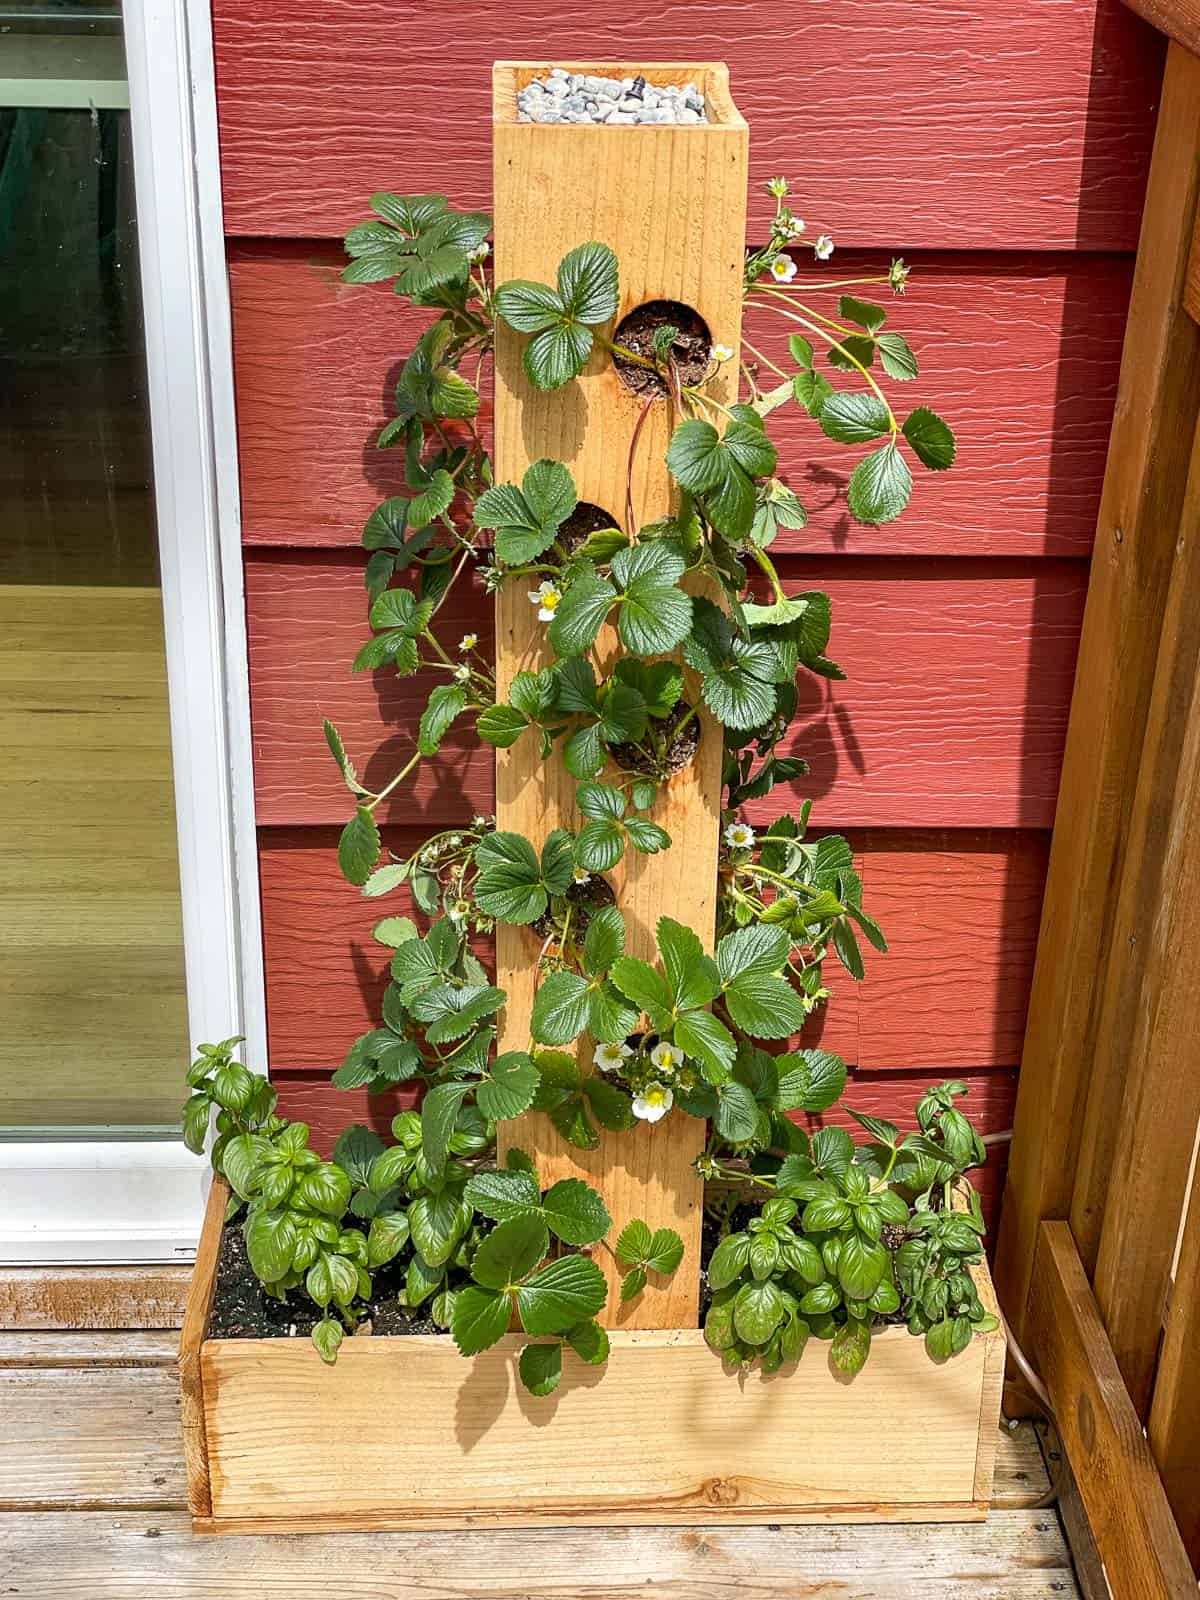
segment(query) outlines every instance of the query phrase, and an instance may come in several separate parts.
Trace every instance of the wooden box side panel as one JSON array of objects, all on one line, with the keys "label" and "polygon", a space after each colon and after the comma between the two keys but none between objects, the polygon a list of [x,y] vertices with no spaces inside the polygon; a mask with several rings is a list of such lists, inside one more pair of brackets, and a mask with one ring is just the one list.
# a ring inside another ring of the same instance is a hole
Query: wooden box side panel
[{"label": "wooden box side panel", "polygon": [[189,1507],[194,1518],[208,1516],[212,1509],[206,1434],[201,1353],[216,1283],[216,1275],[225,1213],[230,1191],[224,1179],[215,1177],[208,1196],[179,1343],[180,1411]]},{"label": "wooden box side panel", "polygon": [[829,1366],[828,1345],[812,1342],[797,1369],[772,1376],[729,1374],[695,1331],[616,1333],[607,1369],[586,1368],[572,1358],[556,1395],[538,1400],[520,1387],[514,1367],[522,1339],[513,1335],[466,1366],[447,1337],[347,1340],[334,1367],[326,1368],[306,1341],[209,1341],[202,1352],[214,1517],[244,1527],[280,1520],[337,1525],[341,1520],[573,1522],[595,1518],[620,1523],[763,1518],[791,1512],[856,1520],[888,1508],[954,1507],[965,1518],[975,1518],[978,1433],[990,1344],[981,1338],[952,1363],[934,1365],[920,1342],[898,1328],[879,1335],[866,1370],[849,1383]]}]

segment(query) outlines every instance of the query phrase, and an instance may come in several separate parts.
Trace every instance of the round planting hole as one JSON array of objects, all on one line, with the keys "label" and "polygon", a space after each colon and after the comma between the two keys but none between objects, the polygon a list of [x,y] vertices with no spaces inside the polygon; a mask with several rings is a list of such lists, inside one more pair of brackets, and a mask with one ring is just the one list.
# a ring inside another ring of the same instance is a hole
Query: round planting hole
[{"label": "round planting hole", "polygon": [[680,728],[691,709],[685,702],[681,702],[662,723],[651,723],[655,735],[662,745],[662,752],[657,761],[649,758],[643,749],[631,743],[621,743],[611,746],[612,758],[622,770],[652,777],[665,777],[682,770],[694,760],[700,743],[701,729],[699,717],[693,716]]},{"label": "round planting hole", "polygon": [[[571,883],[563,897],[572,908],[572,922],[577,932],[581,934],[585,932],[592,914],[603,907],[616,904],[615,892],[605,878],[597,874],[592,874],[586,883]],[[548,938],[554,929],[554,920],[549,910],[531,924],[532,930],[542,938]]]},{"label": "round planting hole", "polygon": [[572,512],[559,527],[557,538],[569,556],[573,554],[593,532],[619,527],[617,520],[600,507],[590,502],[580,500]]},{"label": "round planting hole", "polygon": [[[652,300],[637,306],[620,321],[613,336],[613,342],[647,361],[655,361],[654,337],[659,328],[672,326],[679,330],[669,352],[683,384],[691,386],[702,382],[710,368],[711,335],[707,323],[693,308],[675,300]],[[614,352],[613,363],[623,383],[634,393],[645,398],[664,396],[668,393],[667,383],[659,372]]]}]

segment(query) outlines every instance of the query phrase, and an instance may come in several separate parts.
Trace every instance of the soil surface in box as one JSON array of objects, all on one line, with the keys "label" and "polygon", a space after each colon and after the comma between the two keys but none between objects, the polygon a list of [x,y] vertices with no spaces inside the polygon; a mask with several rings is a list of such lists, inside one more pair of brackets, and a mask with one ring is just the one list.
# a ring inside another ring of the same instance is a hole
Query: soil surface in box
[{"label": "soil surface in box", "polygon": [[[292,1290],[283,1302],[265,1292],[250,1265],[239,1222],[224,1229],[218,1261],[216,1281],[206,1338],[307,1338],[322,1314],[302,1290]],[[407,1254],[400,1264],[389,1264],[374,1271],[373,1294],[359,1323],[363,1333],[386,1336],[444,1333],[423,1307],[412,1313],[397,1301],[406,1277]],[[701,1326],[712,1298],[707,1279],[707,1264],[724,1233],[743,1230],[760,1209],[759,1204],[740,1202],[733,1205],[724,1228],[715,1208],[706,1208],[702,1235],[700,1317]],[[876,1320],[877,1325],[904,1321],[900,1312]],[[899,1237],[884,1239],[892,1250],[902,1241],[900,1230],[893,1230]]]},{"label": "soil surface in box", "polygon": [[[249,1338],[308,1337],[322,1313],[301,1289],[291,1291],[284,1302],[266,1293],[250,1266],[240,1223],[224,1228],[207,1338]],[[406,1262],[398,1266],[388,1264],[374,1271],[374,1292],[362,1320],[370,1322],[373,1334],[396,1335],[443,1333],[424,1308],[412,1313],[397,1302],[406,1274]]]}]

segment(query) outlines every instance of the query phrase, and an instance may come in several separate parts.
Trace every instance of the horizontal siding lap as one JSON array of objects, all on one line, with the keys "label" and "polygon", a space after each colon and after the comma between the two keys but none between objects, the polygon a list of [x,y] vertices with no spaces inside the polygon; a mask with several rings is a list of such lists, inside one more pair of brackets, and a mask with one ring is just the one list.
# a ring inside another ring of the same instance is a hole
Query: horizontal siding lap
[{"label": "horizontal siding lap", "polygon": [[815,0],[794,9],[750,6],[743,0],[685,0],[673,6],[630,0],[602,9],[520,0],[502,6],[470,0],[456,7],[451,50],[443,10],[409,0],[311,0],[282,9],[263,0],[215,0],[214,12],[226,230],[237,235],[336,236],[357,216],[363,194],[380,187],[422,191],[438,184],[462,204],[487,206],[490,196],[490,69],[494,58],[680,59],[729,61],[735,100],[753,128],[751,233],[763,229],[769,209],[760,185],[776,171],[797,176],[802,214],[846,243],[914,249],[957,240],[964,248],[1131,249],[1135,244],[1161,66],[1162,42],[1115,1],[1028,0],[1002,6],[934,0]]},{"label": "horizontal siding lap", "polygon": [[[777,549],[850,554],[1089,555],[1119,364],[1131,268],[1125,257],[918,256],[907,298],[888,303],[892,322],[908,336],[926,369],[916,383],[895,387],[897,405],[932,404],[958,433],[959,455],[953,472],[918,475],[913,502],[901,521],[877,530],[850,523],[845,508],[847,450],[830,444],[801,409],[789,405],[771,418],[782,473],[811,509],[809,528],[782,532]],[[377,431],[393,410],[392,391],[398,366],[429,318],[399,302],[386,285],[371,290],[339,282],[339,255],[328,247],[258,244],[236,246],[230,262],[241,460],[244,539],[251,545],[356,546],[362,524],[381,497],[404,490],[402,452],[374,449]],[[760,305],[747,316],[746,337],[774,360],[785,353],[787,324]],[[830,270],[839,278],[883,271],[886,256],[838,257]]]},{"label": "horizontal siding lap", "polygon": [[[287,1116],[309,1123],[314,1146],[329,1153],[341,1129],[355,1121],[374,1128],[386,1139],[393,1115],[412,1101],[398,1092],[371,1098],[362,1091],[338,1091],[319,1079],[285,1070],[272,1074],[280,1095],[280,1107]],[[902,1074],[851,1074],[844,1106],[893,1120],[907,1131],[915,1127],[914,1105],[926,1088],[945,1079],[945,1072],[917,1070]],[[962,1108],[982,1132],[995,1134],[1011,1129],[1017,1076],[1015,1068],[958,1073],[968,1092]],[[972,1175],[983,1201],[985,1220],[992,1229],[997,1219],[1007,1161],[1007,1145],[1002,1142],[992,1147],[986,1167]],[[823,1121],[860,1131],[841,1105],[822,1118],[806,1119],[813,1127]]]},{"label": "horizontal siding lap", "polygon": [[[844,684],[806,678],[790,747],[813,766],[797,792],[815,796],[822,826],[1045,827],[1051,824],[1087,573],[1083,562],[992,562],[786,558],[780,568],[790,586],[828,588],[835,608],[831,652],[849,674]],[[351,676],[348,664],[367,632],[359,556],[251,550],[246,568],[258,820],[265,825],[321,824],[345,820],[348,799],[321,737],[320,717],[332,717],[371,783],[383,783],[412,747],[415,721],[430,685],[422,678],[398,680],[393,674]],[[414,779],[386,803],[386,821],[449,825],[493,808],[492,752],[467,733],[452,735],[438,758],[420,764]],[[490,648],[490,601],[478,590],[446,602],[442,635],[451,648],[470,626]],[[752,820],[776,813],[777,796],[748,806]]]},{"label": "horizontal siding lap", "polygon": [[[852,833],[869,908],[887,931],[889,954],[868,953],[867,979],[856,985],[832,959],[825,972],[834,998],[808,1033],[808,1042],[836,1051],[865,1071],[897,1071],[919,1064],[951,1072],[1017,1062],[1019,1055],[1045,869],[1046,839],[1042,832]],[[389,955],[370,932],[380,916],[413,913],[404,890],[382,902],[362,896],[342,880],[337,869],[334,830],[264,830],[261,868],[270,1052],[274,1068],[294,1074],[332,1072],[355,1036],[378,1018]],[[390,850],[403,857],[420,845],[424,829],[394,829],[386,837]],[[491,941],[475,946],[481,959],[491,965]],[[312,995],[322,995],[321,1015],[312,1015]]]}]

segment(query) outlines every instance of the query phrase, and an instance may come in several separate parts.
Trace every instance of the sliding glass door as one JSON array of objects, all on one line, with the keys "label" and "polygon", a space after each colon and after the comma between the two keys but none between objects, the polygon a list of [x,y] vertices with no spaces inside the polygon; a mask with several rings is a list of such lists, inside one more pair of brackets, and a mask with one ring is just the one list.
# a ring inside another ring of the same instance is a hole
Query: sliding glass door
[{"label": "sliding glass door", "polygon": [[254,1030],[255,924],[239,879],[237,792],[248,793],[238,581],[222,533],[216,409],[229,374],[213,371],[214,342],[203,295],[204,247],[194,169],[196,124],[186,69],[193,52],[183,0],[142,0],[123,15],[114,0],[0,0],[0,1260],[168,1258],[188,1248],[198,1219],[202,1171],[178,1141],[178,1116],[193,1036]]},{"label": "sliding glass door", "polygon": [[166,669],[137,248],[136,201],[120,14],[110,6],[23,5],[1,47],[6,77],[0,115],[0,745],[0,1137],[169,1130],[175,1123],[187,1060],[188,1031]]}]

